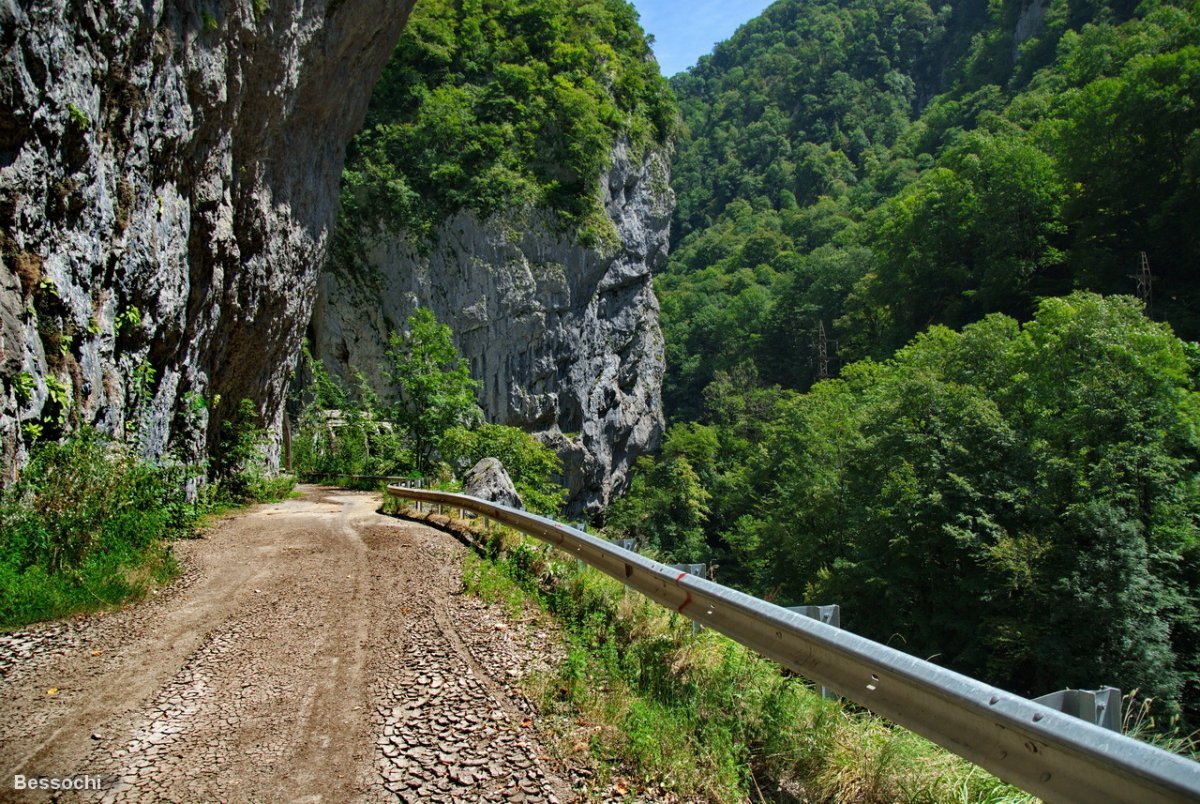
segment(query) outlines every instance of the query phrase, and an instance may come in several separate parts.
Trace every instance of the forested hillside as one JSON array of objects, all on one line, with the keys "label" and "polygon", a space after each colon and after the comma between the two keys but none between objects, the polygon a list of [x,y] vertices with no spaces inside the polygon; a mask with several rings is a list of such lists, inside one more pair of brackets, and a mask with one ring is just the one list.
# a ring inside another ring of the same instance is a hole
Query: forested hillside
[{"label": "forested hillside", "polygon": [[[1200,352],[1191,341],[1200,333],[1200,6],[1180,2],[928,5],[920,0],[781,0],[673,82],[685,121],[674,172],[678,203],[670,265],[657,279],[669,360],[664,394],[671,425],[661,456],[643,461],[630,494],[610,511],[609,523],[671,559],[715,562],[719,579],[788,604],[841,603],[845,627],[1028,695],[1111,683],[1155,698],[1157,710],[1196,722],[1200,707],[1198,635]],[[1143,251],[1153,275],[1152,305],[1126,294],[1136,294]],[[830,381],[819,380],[818,327],[826,332]]]},{"label": "forested hillside", "polygon": [[678,202],[671,265],[658,284],[669,351],[668,414],[680,420],[698,416],[701,393],[716,372],[749,361],[763,380],[803,389],[814,379],[816,326],[822,321],[842,361],[888,354],[932,322],[960,326],[993,311],[1028,319],[1036,298],[1081,288],[1107,293],[1135,293],[1140,251],[1146,252],[1154,278],[1154,315],[1190,339],[1200,333],[1200,307],[1194,271],[1200,251],[1195,222],[1200,203],[1200,108],[1200,12],[1187,3],[1038,3],[937,4],[876,0],[780,1],[674,82],[686,123],[674,171]]}]

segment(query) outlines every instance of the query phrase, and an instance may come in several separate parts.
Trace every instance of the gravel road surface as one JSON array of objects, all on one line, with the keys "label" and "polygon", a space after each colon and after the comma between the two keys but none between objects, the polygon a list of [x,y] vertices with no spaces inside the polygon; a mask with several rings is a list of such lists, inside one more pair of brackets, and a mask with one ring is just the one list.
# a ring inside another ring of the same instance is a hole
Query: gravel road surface
[{"label": "gravel road surface", "polygon": [[40,626],[0,637],[0,800],[47,800],[51,794],[14,791],[16,777],[101,776],[106,790],[63,797],[69,800],[140,801],[568,801],[574,796],[536,737],[536,714],[514,684],[555,657],[554,641],[531,624],[506,622],[498,610],[459,593],[461,545],[443,532],[376,514],[379,495],[304,487],[301,499],[261,506],[223,520],[200,539],[176,545],[184,576],[150,600],[113,613]]}]

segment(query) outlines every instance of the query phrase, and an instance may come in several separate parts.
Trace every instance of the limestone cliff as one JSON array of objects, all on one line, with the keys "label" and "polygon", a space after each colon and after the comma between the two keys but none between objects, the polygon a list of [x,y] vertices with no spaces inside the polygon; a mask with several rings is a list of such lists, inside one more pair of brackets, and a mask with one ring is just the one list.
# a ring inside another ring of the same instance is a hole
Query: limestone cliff
[{"label": "limestone cliff", "polygon": [[383,362],[388,332],[399,330],[416,306],[428,307],[454,330],[457,344],[481,385],[480,400],[490,420],[534,431],[563,456],[573,511],[595,513],[624,485],[634,458],[657,445],[663,426],[660,390],[664,354],[650,272],[665,263],[674,198],[668,184],[668,155],[657,149],[638,156],[624,143],[617,144],[601,184],[604,205],[617,233],[616,244],[588,248],[572,232],[562,232],[548,212],[537,210],[482,220],[465,211],[442,223],[429,244],[401,232],[370,237],[367,272],[330,271],[321,278],[311,327],[316,356],[344,375],[357,368],[369,374]]},{"label": "limestone cliff", "polygon": [[216,436],[210,425],[244,397],[254,400],[269,421],[277,421],[289,371],[307,321],[336,206],[346,143],[359,124],[372,88],[404,24],[412,0],[236,0],[232,2],[89,0],[0,1],[0,425],[1,461],[8,470],[19,462],[35,430],[56,431],[63,419],[96,424],[113,433],[135,432],[144,453],[158,457],[171,447],[199,459]]}]

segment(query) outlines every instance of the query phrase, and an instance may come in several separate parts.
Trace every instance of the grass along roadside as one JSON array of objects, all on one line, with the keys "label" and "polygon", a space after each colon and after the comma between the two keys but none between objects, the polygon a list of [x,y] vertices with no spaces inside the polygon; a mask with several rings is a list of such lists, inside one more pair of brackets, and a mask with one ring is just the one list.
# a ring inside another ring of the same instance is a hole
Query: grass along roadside
[{"label": "grass along roadside", "polygon": [[0,491],[0,630],[107,608],[144,597],[152,589],[171,581],[179,571],[171,549],[173,540],[192,537],[208,518],[246,504],[282,499],[290,495],[294,480],[288,477],[270,478],[256,472],[240,479],[236,498],[216,483],[189,497],[187,488],[199,478],[198,468],[184,465],[155,465],[137,458],[125,444],[108,441],[94,431],[85,430],[62,441],[39,444],[19,480]]},{"label": "grass along roadside", "polygon": [[516,613],[531,606],[555,618],[569,636],[568,657],[556,673],[538,677],[527,693],[539,703],[567,764],[585,763],[595,775],[587,794],[598,799],[646,796],[700,801],[789,800],[874,802],[909,801],[1031,801],[1035,799],[922,738],[861,710],[825,699],[802,679],[785,676],[777,665],[712,631],[693,636],[690,622],[572,559],[559,559],[549,547],[500,529],[475,534],[483,557],[468,553],[462,575],[466,590]]}]

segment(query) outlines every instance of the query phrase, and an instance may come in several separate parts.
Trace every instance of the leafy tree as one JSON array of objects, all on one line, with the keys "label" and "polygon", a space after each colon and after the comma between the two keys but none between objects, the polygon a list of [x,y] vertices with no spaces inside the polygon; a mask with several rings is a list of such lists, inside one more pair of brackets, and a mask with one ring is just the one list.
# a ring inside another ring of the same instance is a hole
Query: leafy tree
[{"label": "leafy tree", "polygon": [[[1200,330],[1197,309],[1200,291],[1194,280],[1200,242],[1189,222],[1200,208],[1200,111],[1194,101],[1200,91],[1200,42],[1194,10],[1190,23],[1155,14],[1145,27],[1168,21],[1191,27],[1191,43],[1173,52],[1153,52],[1158,48],[1169,47],[1169,42],[1138,42],[1148,50],[1131,56],[1116,75],[1097,78],[1062,100],[1062,116],[1047,125],[1052,145],[1071,192],[1063,217],[1074,235],[1075,271],[1086,286],[1113,293],[1128,289],[1139,251],[1146,251],[1157,279],[1156,309],[1194,337]],[[1169,28],[1158,33],[1161,38],[1180,36]]]},{"label": "leafy tree", "polygon": [[[759,501],[754,507],[740,511],[736,520],[721,534],[733,552],[727,561],[745,568],[750,588],[785,603],[806,604],[819,602],[814,586],[826,566],[842,549],[843,528],[852,506],[847,465],[861,440],[854,394],[843,381],[817,383],[809,394],[785,397],[761,422],[760,448],[746,456],[747,488],[743,495]],[[771,516],[763,516],[766,506],[775,507],[782,499],[790,502],[777,507]]]},{"label": "leafy tree", "polygon": [[261,451],[267,440],[267,434],[261,423],[261,417],[253,401],[249,399],[241,399],[232,417],[222,422],[219,447],[214,456],[213,471],[222,493],[234,502],[242,503],[253,500],[256,496],[254,492],[256,485],[265,475],[266,467]]},{"label": "leafy tree", "polygon": [[405,434],[391,425],[377,395],[360,371],[357,375],[356,388],[352,391],[345,388],[305,347],[303,351],[303,369],[309,379],[307,401],[301,406],[298,431],[292,443],[294,465],[298,471],[324,475],[391,475],[413,468],[412,454],[404,447]]},{"label": "leafy tree", "polygon": [[1064,261],[1064,254],[1055,245],[1065,228],[1058,222],[1064,193],[1052,159],[1019,133],[1007,130],[997,133],[978,131],[965,135],[944,153],[938,164],[883,205],[874,213],[870,241],[877,258],[874,271],[865,278],[853,302],[883,306],[892,331],[883,335],[873,351],[885,353],[935,321],[957,327],[995,311],[1026,317],[1031,311],[1032,297],[1037,290],[1054,289],[1052,270]]},{"label": "leafy tree", "polygon": [[639,546],[656,551],[665,561],[698,562],[707,560],[708,554],[703,526],[707,520],[710,495],[703,487],[695,470],[686,457],[675,457],[657,463],[646,457],[638,459],[630,493],[613,504],[608,512],[607,525],[637,540]]},{"label": "leafy tree", "polygon": [[424,474],[430,467],[444,434],[454,427],[475,425],[483,419],[476,400],[477,383],[471,379],[467,365],[454,347],[449,327],[437,322],[432,311],[421,307],[409,317],[405,332],[391,335],[387,356],[390,363],[387,375],[395,387],[397,400],[392,410],[393,420],[403,428],[412,442],[415,468]]},{"label": "leafy tree", "polygon": [[310,376],[308,401],[301,408],[299,432],[293,442],[298,469],[325,475],[386,475],[413,470],[426,475],[447,466],[460,474],[485,457],[495,457],[505,465],[528,509],[551,515],[560,512],[567,492],[557,481],[563,469],[555,452],[518,428],[485,423],[475,400],[476,385],[454,346],[448,326],[437,323],[431,311],[419,308],[408,320],[407,331],[390,339],[388,375],[395,385],[397,402],[389,408],[383,405],[361,372],[357,373],[357,387],[350,392],[304,349],[304,370]]},{"label": "leafy tree", "polygon": [[[1033,593],[1049,616],[1028,628],[1041,631],[1029,641],[1039,653],[1034,673],[1082,684],[1083,678],[1106,674],[1127,688],[1138,687],[1177,702],[1182,678],[1195,672],[1178,665],[1171,640],[1172,622],[1197,592],[1182,586],[1179,560],[1197,541],[1196,474],[1198,419],[1195,353],[1163,326],[1147,320],[1136,301],[1077,294],[1067,298],[1047,300],[1013,345],[1011,376],[1022,379],[999,392],[1025,434],[1032,462],[1027,487],[1035,489],[1042,505],[1030,512],[1033,529],[1048,545],[1035,568]],[[1107,624],[1102,639],[1083,638],[1084,621],[1098,614]]]}]

